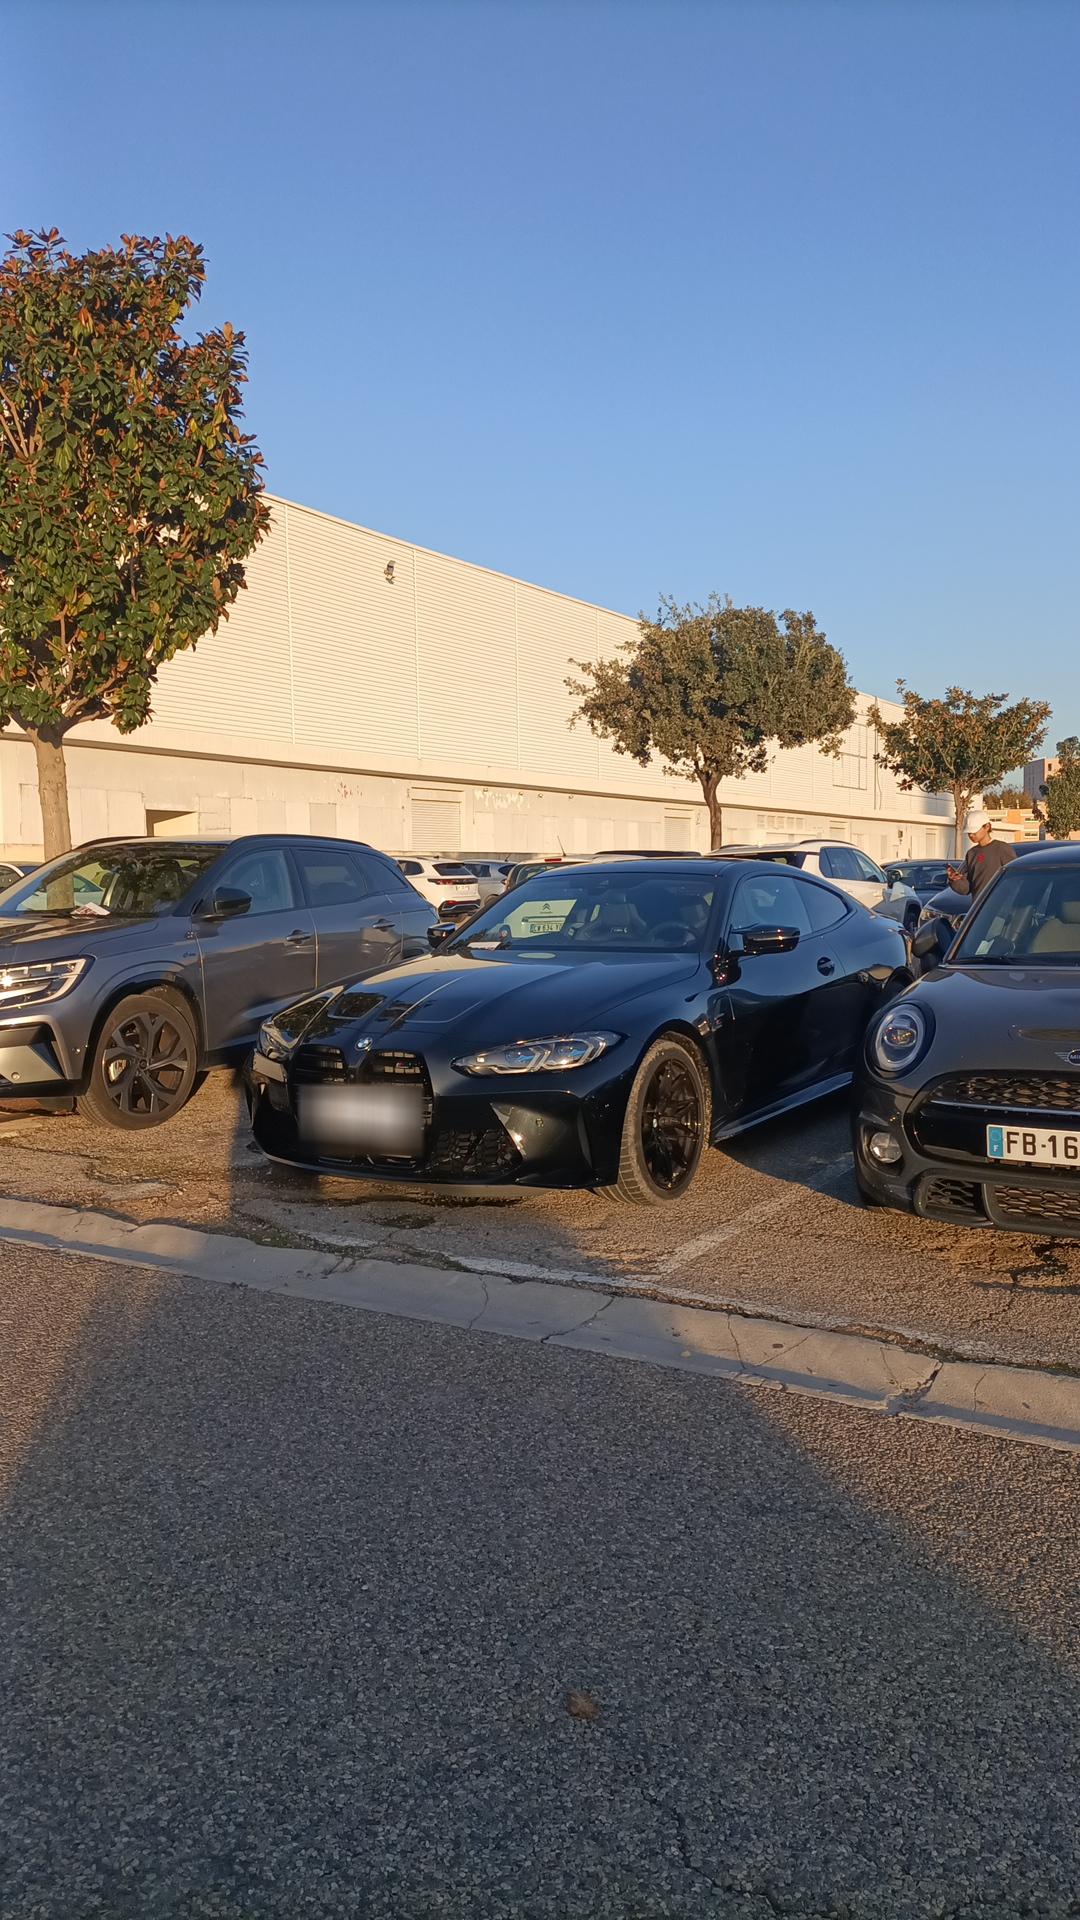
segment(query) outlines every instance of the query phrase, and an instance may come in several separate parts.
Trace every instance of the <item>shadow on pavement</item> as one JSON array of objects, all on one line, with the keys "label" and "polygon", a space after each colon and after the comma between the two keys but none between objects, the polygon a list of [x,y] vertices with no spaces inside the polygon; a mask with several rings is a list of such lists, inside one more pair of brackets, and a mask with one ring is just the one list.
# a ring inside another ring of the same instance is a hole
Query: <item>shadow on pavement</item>
[{"label": "shadow on pavement", "polygon": [[[752,1395],[687,1375],[77,1261],[27,1255],[8,1267],[4,1294],[22,1332],[0,1348],[0,1386],[18,1449],[0,1522],[4,1686],[2,1920],[357,1917],[367,1920],[577,1920],[766,1919],[777,1912],[897,1920],[975,1913],[1063,1912],[1080,1886],[1080,1688],[1067,1624],[1053,1652],[1030,1635],[1023,1583],[1002,1603],[955,1569],[963,1550],[923,1521],[931,1507],[978,1526],[982,1504],[996,1508],[992,1535],[1037,1565],[1047,1533],[1019,1485],[1011,1508],[994,1476],[1035,1456]],[[1075,1463],[1038,1455],[1059,1532],[1056,1609],[1075,1617]],[[65,1324],[72,1328],[50,1392],[20,1450],[20,1409]],[[601,1706],[591,1724],[567,1714],[567,1689],[585,1689]],[[940,1506],[958,1458],[967,1477]]]}]

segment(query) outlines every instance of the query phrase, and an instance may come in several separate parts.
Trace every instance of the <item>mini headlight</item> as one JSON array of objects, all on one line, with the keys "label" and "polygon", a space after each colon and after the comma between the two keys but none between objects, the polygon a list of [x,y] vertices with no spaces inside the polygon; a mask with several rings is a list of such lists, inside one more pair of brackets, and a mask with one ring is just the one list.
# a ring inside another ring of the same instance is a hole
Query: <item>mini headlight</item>
[{"label": "mini headlight", "polygon": [[929,1017],[919,1004],[902,998],[881,1016],[870,1037],[870,1057],[877,1070],[884,1075],[896,1075],[910,1068],[922,1057],[930,1042],[931,1032]]},{"label": "mini headlight", "polygon": [[89,956],[15,965],[0,964],[0,1004],[37,1004],[58,999],[72,988],[90,964]]},{"label": "mini headlight", "polygon": [[584,1033],[514,1043],[464,1056],[453,1063],[457,1070],[472,1075],[517,1075],[543,1071],[564,1071],[590,1064],[616,1042],[618,1036],[608,1033]]}]

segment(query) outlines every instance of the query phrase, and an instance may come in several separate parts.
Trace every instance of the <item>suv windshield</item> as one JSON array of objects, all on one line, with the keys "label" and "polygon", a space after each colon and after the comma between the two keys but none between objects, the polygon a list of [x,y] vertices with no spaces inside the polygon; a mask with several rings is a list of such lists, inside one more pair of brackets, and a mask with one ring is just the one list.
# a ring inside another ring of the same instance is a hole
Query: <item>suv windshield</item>
[{"label": "suv windshield", "polygon": [[889,862],[886,868],[886,876],[890,882],[898,880],[914,888],[924,888],[943,889],[948,885],[947,867],[945,862],[908,861],[904,862]]},{"label": "suv windshield", "polygon": [[1067,966],[1080,966],[1080,864],[1071,869],[1046,871],[1039,862],[1026,862],[1006,869],[968,916],[963,935],[951,958],[954,963],[983,965],[1027,963]]},{"label": "suv windshield", "polygon": [[0,897],[0,909],[6,916],[64,912],[84,917],[139,916],[160,912],[176,904],[219,854],[221,847],[117,845],[82,850],[58,860]]},{"label": "suv windshield", "polygon": [[470,921],[467,931],[449,944],[450,950],[542,951],[591,957],[599,951],[699,950],[703,943],[714,895],[713,878],[567,867],[532,879]]}]

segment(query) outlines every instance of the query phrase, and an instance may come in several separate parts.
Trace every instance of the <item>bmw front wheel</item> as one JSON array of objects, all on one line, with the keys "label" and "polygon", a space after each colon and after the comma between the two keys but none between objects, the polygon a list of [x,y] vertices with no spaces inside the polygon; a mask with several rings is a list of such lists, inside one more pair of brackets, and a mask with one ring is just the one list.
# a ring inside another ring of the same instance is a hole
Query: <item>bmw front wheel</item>
[{"label": "bmw front wheel", "polygon": [[711,1132],[711,1093],[705,1065],[691,1042],[667,1033],[652,1044],[639,1065],[630,1093],[623,1122],[617,1183],[602,1190],[609,1198],[640,1205],[658,1205],[681,1198],[694,1179]]}]

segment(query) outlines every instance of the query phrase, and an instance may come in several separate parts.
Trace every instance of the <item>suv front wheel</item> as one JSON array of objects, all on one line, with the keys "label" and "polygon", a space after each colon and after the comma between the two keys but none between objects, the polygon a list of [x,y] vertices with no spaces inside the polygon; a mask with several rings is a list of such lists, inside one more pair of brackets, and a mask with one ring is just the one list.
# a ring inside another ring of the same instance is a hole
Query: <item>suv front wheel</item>
[{"label": "suv front wheel", "polygon": [[140,1130],[162,1124],[181,1110],[193,1092],[199,1069],[199,1044],[194,1021],[182,997],[163,989],[151,989],[122,999],[108,1014],[96,1042],[88,1087],[77,1103],[80,1112],[94,1121],[126,1130]]}]

